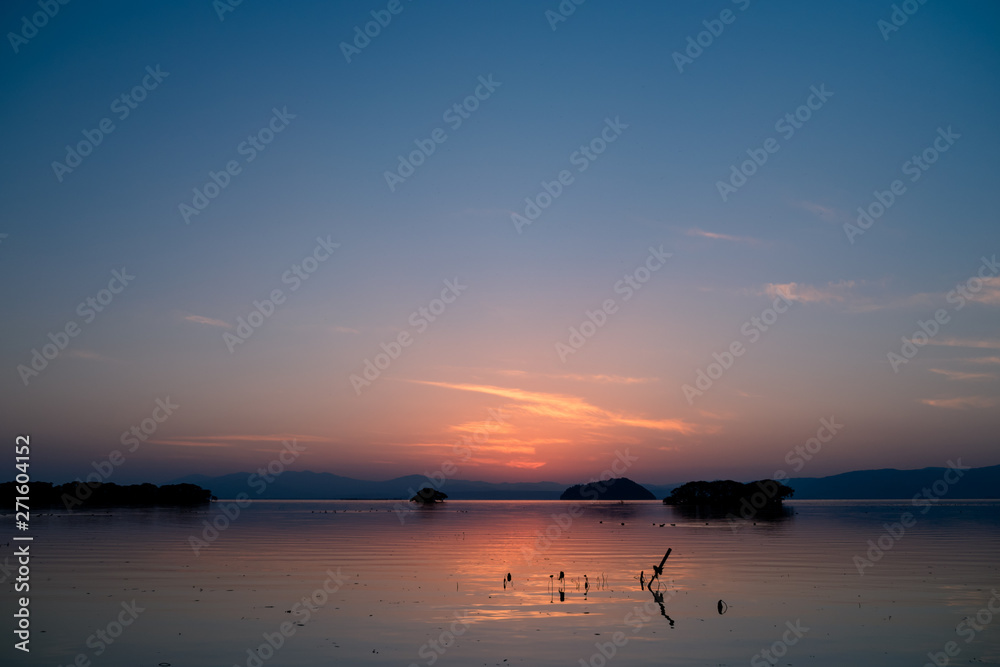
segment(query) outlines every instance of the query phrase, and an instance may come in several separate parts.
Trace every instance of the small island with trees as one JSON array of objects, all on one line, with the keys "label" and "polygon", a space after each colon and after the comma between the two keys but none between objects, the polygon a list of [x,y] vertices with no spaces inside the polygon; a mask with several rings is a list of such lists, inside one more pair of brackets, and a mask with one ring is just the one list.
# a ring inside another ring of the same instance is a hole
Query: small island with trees
[{"label": "small island with trees", "polygon": [[426,487],[417,492],[414,496],[410,498],[410,502],[415,502],[423,504],[432,504],[443,501],[448,498],[447,494],[430,487]]},{"label": "small island with trees", "polygon": [[780,506],[785,498],[791,497],[794,493],[794,489],[772,479],[765,479],[744,484],[733,480],[701,481],[689,482],[674,489],[668,497],[663,500],[663,504],[692,507],[708,507],[720,509],[737,509],[746,504],[753,508],[774,507]]},{"label": "small island with trees", "polygon": [[[124,507],[186,507],[207,504],[215,499],[210,491],[193,484],[177,484],[158,486],[148,483],[132,485],[120,485],[113,483],[87,482],[72,482],[56,486],[49,482],[31,482],[29,490],[30,505],[32,509],[52,508],[77,509]],[[11,499],[20,494],[17,490],[18,485],[13,482],[0,483],[0,497]]]},{"label": "small island with trees", "polygon": [[607,480],[575,485],[565,490],[560,496],[560,500],[655,500],[656,496],[646,488],[628,478],[613,478]]}]

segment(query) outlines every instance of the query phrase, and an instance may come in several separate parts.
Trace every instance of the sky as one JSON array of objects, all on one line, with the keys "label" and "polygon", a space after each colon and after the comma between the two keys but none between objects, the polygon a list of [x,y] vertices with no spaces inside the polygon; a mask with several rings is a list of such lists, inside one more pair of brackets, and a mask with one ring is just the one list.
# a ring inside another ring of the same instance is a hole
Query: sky
[{"label": "sky", "polygon": [[8,2],[0,9],[3,143],[0,236],[0,413],[7,437],[31,435],[33,478],[61,482],[93,474],[118,484],[257,470],[294,442],[303,451],[289,467],[376,480],[421,473],[491,481],[585,481],[626,460],[628,477],[647,483],[835,474],[853,469],[1000,464],[1000,266],[996,204],[1000,6],[990,2],[837,3],[689,2],[245,2],[193,1],[68,3],[47,17],[37,2]]}]

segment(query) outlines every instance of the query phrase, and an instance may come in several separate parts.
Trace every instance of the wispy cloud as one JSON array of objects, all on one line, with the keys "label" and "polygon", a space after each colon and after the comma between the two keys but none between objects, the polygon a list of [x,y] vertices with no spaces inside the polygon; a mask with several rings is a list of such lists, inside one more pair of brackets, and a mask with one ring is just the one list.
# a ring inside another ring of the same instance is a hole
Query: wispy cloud
[{"label": "wispy cloud", "polygon": [[935,407],[950,409],[959,409],[964,410],[974,408],[989,408],[997,405],[1000,401],[997,397],[975,396],[944,399],[920,399],[920,402]]},{"label": "wispy cloud", "polygon": [[[497,443],[491,442],[481,443],[475,443],[477,458],[480,451],[489,451],[500,454],[510,454],[533,455],[536,453],[535,447],[530,445],[522,445],[506,442]],[[407,448],[414,447],[425,448],[435,450],[439,450],[445,454],[452,454],[456,443],[426,442],[420,443],[403,443]]]},{"label": "wispy cloud", "polygon": [[636,384],[654,382],[658,381],[658,378],[642,377],[634,377],[614,375],[598,374],[561,374],[539,373],[513,369],[499,369],[496,374],[508,376],[523,377],[540,377],[558,379],[564,379],[582,382],[624,384]]},{"label": "wispy cloud", "polygon": [[791,202],[792,206],[805,210],[815,215],[825,221],[832,222],[836,222],[843,218],[844,214],[831,207],[808,201],[801,200]]},{"label": "wispy cloud", "polygon": [[983,349],[1000,349],[1000,340],[996,339],[964,339],[951,337],[953,338],[932,338],[927,344],[942,346],[953,347],[959,347]]},{"label": "wispy cloud", "polygon": [[932,372],[945,376],[948,380],[955,381],[981,380],[996,379],[996,375],[989,373],[974,373],[955,371],[943,369],[928,369]]},{"label": "wispy cloud", "polygon": [[189,447],[223,447],[223,448],[235,446],[235,443],[229,442],[204,441],[195,439],[168,438],[164,439],[149,440],[150,444],[159,445]]},{"label": "wispy cloud", "polygon": [[983,286],[980,290],[975,293],[968,292],[968,300],[974,302],[990,305],[1000,305],[1000,276],[981,278]]},{"label": "wispy cloud", "polygon": [[515,468],[530,469],[536,469],[545,466],[547,462],[539,461],[512,461],[506,464],[509,466]]},{"label": "wispy cloud", "polygon": [[716,240],[721,240],[738,243],[742,243],[752,245],[760,245],[763,241],[750,237],[744,237],[706,231],[696,228],[691,228],[685,233],[689,236],[705,238]]},{"label": "wispy cloud", "polygon": [[241,443],[280,443],[286,441],[319,442],[328,442],[329,438],[311,435],[293,434],[232,434],[230,435],[179,436],[165,439],[149,440],[152,444],[179,446],[212,447],[228,447],[235,446]]},{"label": "wispy cloud", "polygon": [[184,317],[184,320],[217,327],[228,328],[231,326],[227,323],[217,319],[192,314]]},{"label": "wispy cloud", "polygon": [[817,286],[794,282],[786,283],[769,283],[764,286],[763,293],[772,298],[781,296],[789,300],[804,303],[818,303],[843,302],[852,296],[851,290],[859,284],[854,281],[840,281],[836,283],[828,283],[824,286]]},{"label": "wispy cloud", "polygon": [[579,397],[562,394],[548,393],[485,385],[461,384],[425,381],[413,381],[417,383],[463,391],[482,393],[501,397],[516,402],[520,409],[529,414],[575,424],[582,427],[597,429],[619,426],[629,426],[660,431],[685,434],[696,432],[700,428],[694,424],[681,419],[647,419],[637,416],[618,413],[595,406]]},{"label": "wispy cloud", "polygon": [[963,359],[961,360],[967,363],[986,364],[1000,364],[1000,356],[987,356],[985,357],[976,357]]},{"label": "wispy cloud", "polygon": [[566,374],[558,377],[576,381],[602,383],[625,384],[639,384],[659,381],[657,378],[641,377],[634,377],[598,374],[592,375]]}]

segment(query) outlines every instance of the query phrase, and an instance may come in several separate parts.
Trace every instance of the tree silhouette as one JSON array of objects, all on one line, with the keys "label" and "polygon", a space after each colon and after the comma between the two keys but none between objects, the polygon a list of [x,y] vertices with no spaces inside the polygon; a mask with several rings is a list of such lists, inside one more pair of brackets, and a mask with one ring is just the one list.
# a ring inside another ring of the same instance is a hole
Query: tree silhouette
[{"label": "tree silhouette", "polygon": [[794,489],[771,479],[766,479],[744,484],[731,480],[703,481],[689,482],[673,490],[663,502],[670,505],[728,507],[738,506],[745,501],[756,507],[780,505],[782,500],[794,494]]},{"label": "tree silhouette", "polygon": [[443,501],[449,496],[435,489],[427,487],[420,490],[409,500],[412,502],[418,502],[426,504],[430,504]]}]

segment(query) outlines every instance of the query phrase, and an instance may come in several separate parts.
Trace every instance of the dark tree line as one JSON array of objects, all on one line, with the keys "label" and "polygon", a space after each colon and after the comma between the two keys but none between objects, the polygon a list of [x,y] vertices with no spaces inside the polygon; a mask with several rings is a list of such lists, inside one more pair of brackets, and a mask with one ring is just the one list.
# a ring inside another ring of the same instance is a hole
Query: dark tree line
[{"label": "dark tree line", "polygon": [[663,502],[668,505],[703,506],[726,508],[738,507],[745,501],[756,507],[780,505],[783,499],[794,495],[794,489],[770,479],[743,484],[732,480],[704,481],[689,482],[673,490]]},{"label": "dark tree line", "polygon": [[[178,506],[191,506],[209,503],[214,498],[210,491],[193,484],[179,484],[158,486],[149,483],[123,486],[114,483],[84,482],[72,482],[56,486],[48,482],[31,482],[29,490],[29,509],[56,508],[68,509],[85,508]],[[14,507],[15,497],[26,495],[18,492],[19,485],[13,482],[0,483],[0,497],[7,499],[4,505]]]}]

